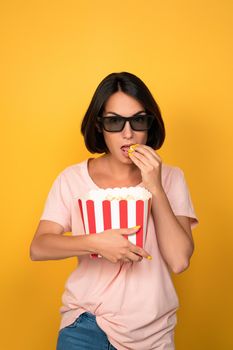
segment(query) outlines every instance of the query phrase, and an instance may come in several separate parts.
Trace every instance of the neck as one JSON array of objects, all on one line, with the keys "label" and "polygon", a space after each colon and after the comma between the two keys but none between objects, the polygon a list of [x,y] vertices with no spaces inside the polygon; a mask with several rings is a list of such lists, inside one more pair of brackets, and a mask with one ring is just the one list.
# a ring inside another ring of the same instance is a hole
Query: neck
[{"label": "neck", "polygon": [[116,180],[131,178],[129,177],[135,176],[137,175],[141,177],[141,175],[140,171],[137,166],[133,163],[130,164],[124,163],[115,158],[110,154],[106,154],[100,157],[104,159],[105,159],[106,165],[111,171],[113,175],[113,176]]}]

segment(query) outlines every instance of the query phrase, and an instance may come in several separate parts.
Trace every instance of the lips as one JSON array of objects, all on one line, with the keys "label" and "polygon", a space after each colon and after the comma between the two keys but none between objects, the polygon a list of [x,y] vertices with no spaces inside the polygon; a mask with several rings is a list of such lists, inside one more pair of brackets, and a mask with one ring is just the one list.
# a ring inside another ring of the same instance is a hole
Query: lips
[{"label": "lips", "polygon": [[123,149],[121,150],[128,151],[128,149],[129,149],[131,145],[135,145],[133,143],[132,144],[124,145],[120,148]]}]

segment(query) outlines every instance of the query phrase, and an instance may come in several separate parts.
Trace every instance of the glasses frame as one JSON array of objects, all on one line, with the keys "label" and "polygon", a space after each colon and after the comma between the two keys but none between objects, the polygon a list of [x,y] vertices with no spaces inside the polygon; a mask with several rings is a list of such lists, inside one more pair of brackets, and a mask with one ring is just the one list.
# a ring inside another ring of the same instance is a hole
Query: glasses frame
[{"label": "glasses frame", "polygon": [[[141,115],[139,114],[129,117],[125,117],[118,115],[113,115],[104,117],[98,116],[97,115],[97,120],[103,127],[105,131],[110,132],[121,132],[124,128],[127,121],[129,121],[130,126],[132,130],[137,131],[147,131],[150,129],[155,118],[154,115],[148,114]],[[124,122],[121,129],[116,131],[106,129],[106,128],[103,121],[104,119],[111,118],[111,117],[119,118]],[[139,117],[141,117],[139,116],[148,118],[149,116],[150,123],[149,127],[142,129],[138,130],[133,127],[132,125],[132,121]]]}]

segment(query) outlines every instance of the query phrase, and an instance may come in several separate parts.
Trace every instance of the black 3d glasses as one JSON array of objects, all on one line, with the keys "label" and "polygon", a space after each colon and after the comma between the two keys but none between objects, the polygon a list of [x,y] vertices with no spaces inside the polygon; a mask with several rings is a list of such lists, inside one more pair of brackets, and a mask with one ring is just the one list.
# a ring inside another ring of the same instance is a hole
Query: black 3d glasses
[{"label": "black 3d glasses", "polygon": [[103,126],[104,130],[108,131],[109,132],[119,132],[123,130],[127,121],[129,121],[130,125],[131,128],[135,131],[145,131],[149,130],[152,124],[154,119],[154,115],[145,114],[147,115],[137,115],[130,117],[123,117],[119,115],[110,116],[102,117],[97,117],[98,122]]}]

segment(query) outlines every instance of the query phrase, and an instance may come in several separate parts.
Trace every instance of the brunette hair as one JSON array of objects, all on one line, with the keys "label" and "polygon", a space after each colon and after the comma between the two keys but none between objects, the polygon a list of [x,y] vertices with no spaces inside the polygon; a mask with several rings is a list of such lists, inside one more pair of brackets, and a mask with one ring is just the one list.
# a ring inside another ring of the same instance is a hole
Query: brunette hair
[{"label": "brunette hair", "polygon": [[84,137],[85,144],[88,150],[92,153],[103,153],[109,151],[105,142],[103,134],[100,129],[102,127],[98,124],[97,117],[102,115],[104,110],[104,106],[109,97],[117,91],[121,91],[139,101],[145,109],[147,113],[154,115],[154,120],[152,125],[148,132],[147,145],[156,150],[162,146],[165,138],[165,129],[164,124],[159,107],[151,93],[143,81],[133,74],[126,72],[121,72],[119,73],[111,73],[102,80],[98,86],[93,96],[89,106],[85,114],[81,124],[81,132]]}]

